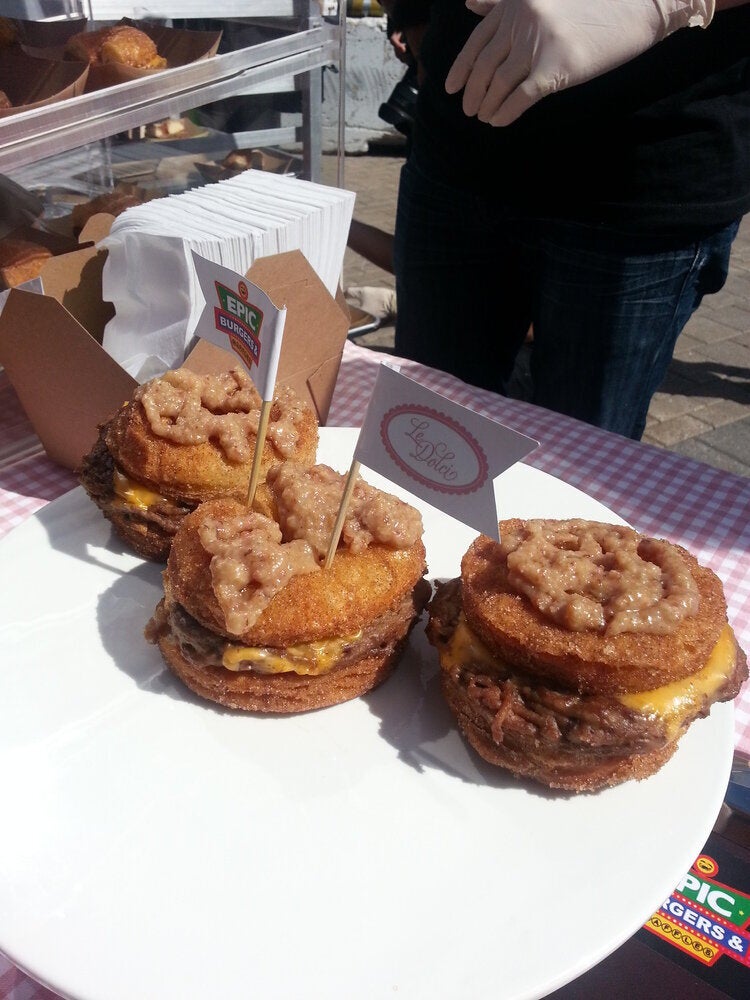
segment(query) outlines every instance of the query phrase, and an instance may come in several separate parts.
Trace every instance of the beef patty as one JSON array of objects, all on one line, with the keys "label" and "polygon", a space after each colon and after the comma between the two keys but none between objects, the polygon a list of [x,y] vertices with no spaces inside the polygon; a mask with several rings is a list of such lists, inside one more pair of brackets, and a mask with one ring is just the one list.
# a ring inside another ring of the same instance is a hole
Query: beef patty
[{"label": "beef patty", "polygon": [[163,497],[156,502],[147,506],[130,502],[114,492],[115,461],[106,444],[106,439],[109,423],[100,425],[98,438],[90,453],[84,458],[77,472],[80,483],[105,516],[115,527],[120,535],[127,540],[137,535],[139,554],[158,561],[165,561],[175,533],[183,518],[196,507],[197,503],[180,502]]},{"label": "beef patty", "polygon": [[[323,707],[356,697],[383,682],[391,673],[411,629],[427,602],[431,586],[423,579],[389,609],[354,635],[331,639],[331,659],[326,672],[310,675],[294,672],[263,672],[252,669],[229,670],[222,664],[225,651],[243,650],[242,645],[206,628],[190,615],[180,603],[166,599],[161,601],[146,629],[146,639],[158,645],[169,668],[196,693],[230,707],[253,711],[291,712]],[[263,647],[257,650],[262,660],[288,659],[291,663],[305,655],[299,648]]]},{"label": "beef patty", "polygon": [[531,777],[553,787],[577,791],[597,789],[632,777],[639,778],[654,773],[675,751],[679,737],[694,719],[708,715],[712,702],[734,698],[746,673],[744,656],[737,647],[734,669],[718,691],[698,702],[677,733],[670,732],[663,716],[643,714],[625,705],[613,694],[582,694],[559,685],[554,686],[503,662],[469,631],[470,641],[462,644],[460,655],[445,655],[463,619],[460,579],[441,584],[431,605],[428,637],[441,653],[441,681],[443,693],[467,739],[484,758],[521,775]]}]

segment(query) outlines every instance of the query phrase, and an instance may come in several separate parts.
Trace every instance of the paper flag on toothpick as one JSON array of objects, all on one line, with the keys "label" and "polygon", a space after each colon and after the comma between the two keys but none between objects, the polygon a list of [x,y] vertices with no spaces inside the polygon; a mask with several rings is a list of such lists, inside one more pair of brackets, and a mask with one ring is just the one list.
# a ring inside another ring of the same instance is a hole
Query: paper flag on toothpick
[{"label": "paper flag on toothpick", "polygon": [[241,360],[264,401],[273,400],[287,308],[278,308],[264,291],[236,272],[202,257],[193,251],[192,255],[196,272],[206,303],[194,331],[196,335],[213,343],[222,348],[233,350]]},{"label": "paper flag on toothpick", "polygon": [[195,334],[225,349],[229,347],[236,353],[246,368],[262,399],[257,435],[246,501],[248,508],[252,505],[260,475],[261,463],[275,388],[287,308],[278,308],[263,290],[232,270],[210,261],[191,251],[197,276],[206,304],[196,325]]},{"label": "paper flag on toothpick", "polygon": [[498,538],[498,518],[493,479],[539,446],[538,442],[454,402],[422,385],[386,364],[381,364],[353,458],[433,506],[490,537]]}]

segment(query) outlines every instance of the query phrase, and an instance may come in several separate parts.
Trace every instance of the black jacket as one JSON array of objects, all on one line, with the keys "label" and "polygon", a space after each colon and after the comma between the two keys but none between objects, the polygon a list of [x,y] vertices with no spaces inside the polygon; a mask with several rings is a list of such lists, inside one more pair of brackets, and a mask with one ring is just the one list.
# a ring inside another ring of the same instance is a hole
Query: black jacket
[{"label": "black jacket", "polygon": [[750,4],[716,14],[708,29],[686,28],[673,34],[629,63],[588,82],[544,98],[509,127],[493,128],[463,114],[460,95],[446,95],[443,82],[454,58],[479,19],[466,10],[463,0],[400,0],[393,13],[394,23],[402,27],[428,19],[429,26],[420,55],[424,70],[412,140],[416,159],[440,178],[504,203],[515,213],[607,223],[629,230],[663,233],[709,231],[728,223],[750,210]]}]

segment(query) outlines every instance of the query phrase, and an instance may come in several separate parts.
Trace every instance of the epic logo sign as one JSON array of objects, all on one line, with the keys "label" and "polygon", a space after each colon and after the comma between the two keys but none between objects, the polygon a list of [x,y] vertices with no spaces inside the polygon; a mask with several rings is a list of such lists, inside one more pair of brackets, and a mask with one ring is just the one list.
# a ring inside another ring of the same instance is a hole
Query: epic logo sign
[{"label": "epic logo sign", "polygon": [[719,866],[711,856],[703,854],[698,857],[691,871],[684,876],[674,891],[645,925],[645,929],[662,938],[708,967],[714,965],[722,955],[727,955],[743,966],[750,966],[750,937],[747,932],[750,924],[750,896],[718,882],[700,877],[696,872],[716,874]]},{"label": "epic logo sign", "polygon": [[261,345],[258,337],[263,319],[263,313],[256,307],[245,300],[248,294],[247,284],[240,282],[238,293],[216,281],[215,285],[220,305],[214,308],[214,318],[216,329],[227,335],[233,348],[240,356],[248,369],[259,364],[261,353]]},{"label": "epic logo sign", "polygon": [[278,307],[263,290],[241,275],[192,251],[192,259],[205,304],[194,331],[196,336],[207,340],[225,350],[228,346],[239,356],[265,403],[272,400],[275,386],[286,316],[286,307]]}]

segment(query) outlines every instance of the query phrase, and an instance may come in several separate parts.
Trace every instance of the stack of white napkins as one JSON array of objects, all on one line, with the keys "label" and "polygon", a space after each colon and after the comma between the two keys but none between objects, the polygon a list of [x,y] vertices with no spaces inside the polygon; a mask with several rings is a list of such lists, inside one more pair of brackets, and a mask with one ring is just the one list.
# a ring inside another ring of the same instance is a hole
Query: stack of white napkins
[{"label": "stack of white napkins", "polygon": [[114,304],[115,315],[105,329],[103,348],[140,382],[181,364],[205,302],[195,272],[191,251],[244,275],[257,258],[300,249],[330,293],[335,296],[340,278],[355,198],[355,193],[290,177],[249,170],[233,178],[131,208],[116,218],[103,245],[109,251],[103,274],[103,297]]}]

